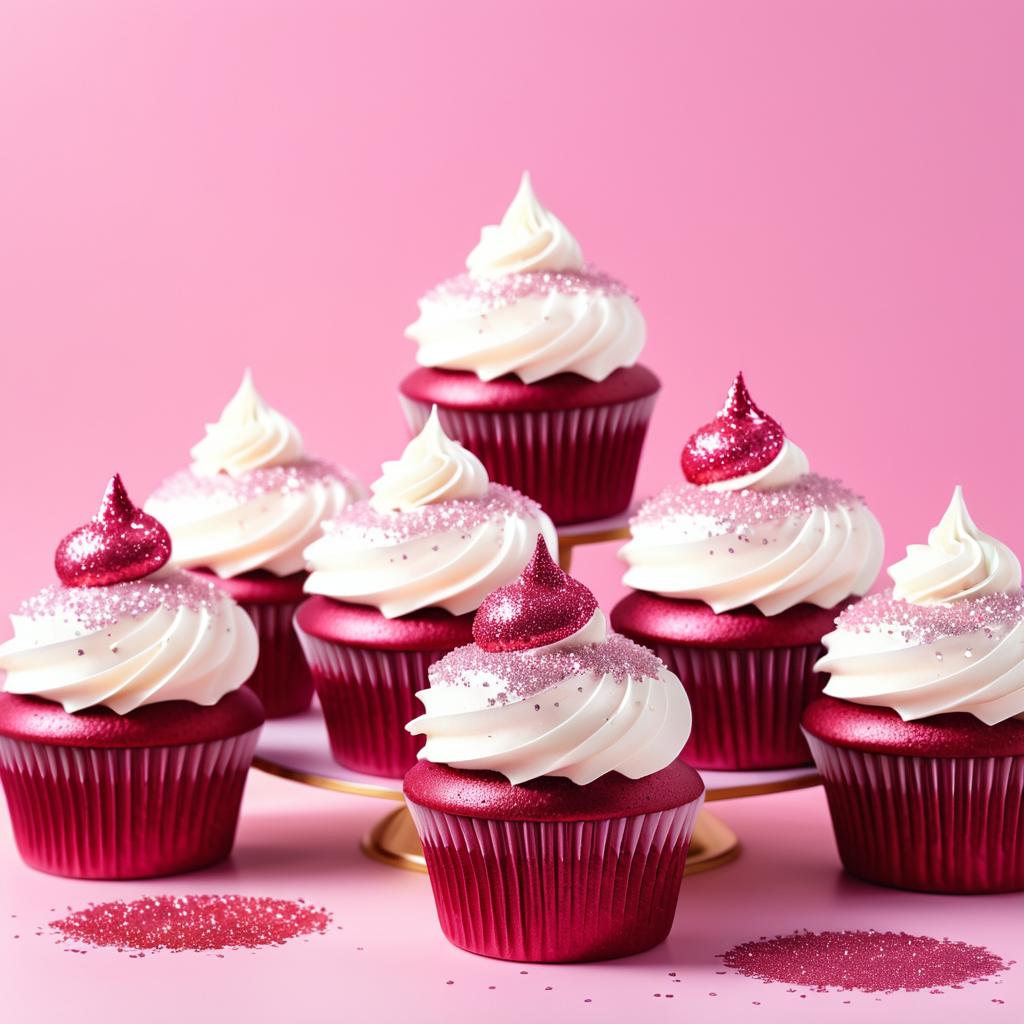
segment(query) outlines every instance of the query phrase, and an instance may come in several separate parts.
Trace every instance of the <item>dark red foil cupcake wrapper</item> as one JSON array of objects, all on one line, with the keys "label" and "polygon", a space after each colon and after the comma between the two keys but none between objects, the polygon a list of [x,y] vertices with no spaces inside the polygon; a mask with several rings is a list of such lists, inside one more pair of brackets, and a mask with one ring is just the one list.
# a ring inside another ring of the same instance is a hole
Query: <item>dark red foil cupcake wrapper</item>
[{"label": "dark red foil cupcake wrapper", "polygon": [[268,718],[279,718],[301,713],[310,707],[314,690],[311,674],[292,624],[295,612],[305,597],[298,600],[273,603],[259,603],[239,602],[252,619],[259,637],[259,655],[257,665],[247,684],[260,698]]},{"label": "dark red foil cupcake wrapper", "polygon": [[572,962],[609,959],[641,952],[664,940],[672,928],[687,851],[703,796],[675,809],[616,819],[568,822],[495,821],[449,814],[408,802],[421,840],[442,930],[451,943],[472,953],[508,960],[531,962]]},{"label": "dark red foil cupcake wrapper", "polygon": [[77,878],[122,879],[153,877],[191,871],[225,859],[232,848],[243,790],[260,730],[256,729],[238,736],[203,743],[163,747],[120,749],[62,747],[0,737],[0,774],[19,851],[26,864],[49,873]]},{"label": "dark red foil cupcake wrapper", "polygon": [[927,892],[975,894],[1024,890],[1024,757],[939,758],[887,755],[835,746],[807,734],[816,765],[823,778],[841,860],[850,873],[877,884]]},{"label": "dark red foil cupcake wrapper", "polygon": [[363,648],[320,639],[298,630],[299,636],[312,673],[313,682],[322,708],[334,759],[341,765],[357,772],[394,778],[403,776],[416,762],[416,754],[425,742],[424,737],[410,735],[403,727],[422,712],[422,705],[415,698],[415,693],[428,687],[428,668],[448,651],[410,651]]},{"label": "dark red foil cupcake wrapper", "polygon": [[[446,432],[479,457],[493,481],[506,484],[537,500],[556,525],[603,519],[620,513],[630,506],[643,444],[657,395],[650,395],[636,400],[591,408],[528,411],[464,410],[438,406],[439,417]],[[431,404],[399,396],[407,420],[414,434],[421,430],[431,412]]]},{"label": "dark red foil cupcake wrapper", "polygon": [[693,723],[690,738],[680,757],[693,767],[714,770],[750,770],[795,767],[811,763],[811,756],[799,725],[804,708],[822,692],[827,677],[812,668],[824,651],[821,645],[752,649],[699,648],[659,643],[648,645],[681,680],[692,707]]}]

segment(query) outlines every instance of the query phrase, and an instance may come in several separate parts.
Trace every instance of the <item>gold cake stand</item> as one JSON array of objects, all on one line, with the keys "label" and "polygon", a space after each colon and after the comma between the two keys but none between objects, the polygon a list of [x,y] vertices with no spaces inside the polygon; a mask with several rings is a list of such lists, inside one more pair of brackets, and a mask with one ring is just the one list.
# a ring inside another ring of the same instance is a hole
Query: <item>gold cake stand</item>
[{"label": "gold cake stand", "polygon": [[[338,792],[394,801],[401,804],[371,828],[360,844],[366,856],[386,865],[425,873],[426,869],[422,848],[402,793],[401,780],[361,775],[337,765],[330,756],[322,715],[316,703],[306,714],[266,722],[253,764],[259,770],[300,783]],[[762,795],[818,785],[821,781],[813,767],[759,772],[701,772],[706,788],[705,803]],[[687,876],[721,867],[740,855],[740,841],[735,832],[704,807],[698,816],[686,863]],[[611,519],[560,528],[559,533],[559,564],[568,571],[575,547],[628,538],[628,512]]]}]

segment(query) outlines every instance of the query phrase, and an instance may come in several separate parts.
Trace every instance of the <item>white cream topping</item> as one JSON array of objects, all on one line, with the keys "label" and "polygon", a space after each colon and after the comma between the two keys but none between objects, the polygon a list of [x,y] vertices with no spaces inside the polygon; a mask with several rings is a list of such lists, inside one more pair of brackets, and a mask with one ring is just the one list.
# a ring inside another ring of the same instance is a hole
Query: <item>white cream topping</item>
[{"label": "white cream topping", "polygon": [[[1021,568],[1018,559],[1005,545],[977,529],[967,510],[959,485],[940,523],[930,531],[927,545],[909,545],[906,558],[888,569],[895,584],[889,604],[883,594],[869,599],[881,609],[872,618],[840,616],[836,629],[823,639],[827,651],[815,667],[831,676],[824,693],[852,702],[892,708],[906,721],[951,712],[969,713],[990,726],[1024,713],[1024,622],[1019,615],[1008,617],[1003,606],[1019,607]],[[924,614],[906,615],[907,608],[920,607]]]},{"label": "white cream topping", "polygon": [[7,671],[4,689],[9,693],[38,696],[60,703],[68,713],[102,705],[122,715],[144,705],[181,699],[209,706],[246,682],[256,665],[258,649],[257,633],[248,615],[224,593],[218,601],[193,608],[160,606],[135,617],[128,616],[97,629],[64,614],[37,617],[11,615],[14,637],[0,646],[0,668]]},{"label": "white cream topping", "polygon": [[961,487],[957,486],[947,509],[937,526],[929,532],[927,544],[908,545],[905,559],[889,567],[888,573],[894,582],[893,596],[917,604],[933,604],[1019,589],[1021,585],[1021,564],[1011,550],[1004,544],[977,529],[966,508]]},{"label": "white cream topping", "polygon": [[485,382],[511,373],[527,384],[569,371],[593,381],[602,381],[617,369],[634,365],[646,340],[646,325],[636,302],[618,283],[586,270],[578,244],[560,221],[539,204],[525,173],[520,188],[500,225],[484,227],[480,243],[467,258],[471,278],[481,286],[469,289],[439,287],[419,300],[420,317],[405,332],[418,346],[417,361],[423,366],[472,371]]},{"label": "white cream topping", "polygon": [[371,485],[371,506],[380,511],[405,511],[446,500],[482,497],[486,494],[489,482],[485,468],[477,457],[446,435],[440,423],[435,404],[421,432],[408,444],[399,460],[383,462],[381,477]]},{"label": "white cream topping", "polygon": [[200,475],[213,475],[224,471],[236,477],[257,468],[280,465],[296,461],[303,456],[302,440],[295,426],[283,415],[267,406],[254,387],[251,372],[247,369],[236,393],[224,408],[218,421],[206,426],[206,436],[192,448],[193,470]]},{"label": "white cream topping", "polygon": [[583,268],[583,259],[579,244],[560,220],[540,204],[533,190],[528,171],[524,172],[517,192],[499,224],[482,228],[480,241],[467,258],[466,265],[472,276],[479,278],[542,270],[579,270]]},{"label": "white cream topping", "polygon": [[[582,786],[612,771],[637,780],[669,766],[679,755],[689,736],[692,721],[689,702],[679,679],[658,661],[657,675],[587,670],[571,674],[540,692],[521,699],[496,702],[493,697],[504,681],[499,674],[480,671],[464,685],[433,685],[417,694],[426,711],[407,725],[409,733],[427,736],[420,758],[458,768],[501,772],[513,785],[545,776],[565,777]],[[523,671],[529,672],[530,660],[555,650],[583,649],[569,637],[559,643],[516,654]],[[598,611],[576,637],[585,643],[606,644],[603,614]]]},{"label": "white cream topping", "polygon": [[[390,525],[366,527],[360,523],[360,505],[351,507],[352,519],[345,512],[333,523],[328,523],[323,536],[304,551],[310,574],[305,585],[306,592],[378,608],[388,619],[429,607],[440,607],[457,616],[476,609],[490,592],[517,578],[532,556],[539,535],[543,535],[550,550],[557,550],[557,533],[548,515],[510,489],[492,483],[484,498],[453,502],[442,502],[409,512],[393,512]],[[417,516],[428,509],[435,510],[436,525],[427,532],[401,530],[400,516]],[[459,511],[478,502],[494,505],[490,515],[463,519]]]}]

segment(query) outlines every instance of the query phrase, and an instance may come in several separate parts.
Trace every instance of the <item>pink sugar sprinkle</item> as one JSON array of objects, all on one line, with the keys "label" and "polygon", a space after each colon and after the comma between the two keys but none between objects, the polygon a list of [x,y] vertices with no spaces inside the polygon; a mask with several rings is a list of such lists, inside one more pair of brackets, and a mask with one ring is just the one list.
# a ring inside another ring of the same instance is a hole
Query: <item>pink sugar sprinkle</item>
[{"label": "pink sugar sprinkle", "polygon": [[537,519],[541,508],[535,501],[504,485],[491,483],[484,497],[443,501],[406,511],[378,511],[367,501],[356,502],[322,525],[325,535],[345,535],[354,536],[371,544],[399,544],[419,537],[450,533],[466,534],[493,520],[516,519]]},{"label": "pink sugar sprinkle", "polygon": [[726,534],[756,527],[767,522],[805,515],[816,509],[855,508],[862,504],[862,499],[838,481],[808,473],[791,485],[769,490],[717,491],[683,481],[672,485],[644,503],[633,518],[630,524],[670,526],[681,521],[697,519],[704,521],[710,535]]},{"label": "pink sugar sprinkle", "polygon": [[152,613],[161,607],[173,610],[184,608],[197,612],[203,610],[214,613],[221,608],[228,598],[214,583],[192,573],[176,571],[160,577],[152,577],[100,587],[69,587],[51,584],[21,604],[18,614],[31,619],[56,618],[69,623],[78,623],[84,631],[94,631],[112,625],[125,618],[133,618]]},{"label": "pink sugar sprinkle", "polygon": [[350,474],[328,462],[307,457],[287,465],[260,467],[237,477],[224,473],[206,476],[198,474],[189,469],[179,471],[163,481],[151,497],[151,501],[170,504],[183,501],[208,503],[212,508],[230,508],[244,504],[270,493],[279,492],[285,494],[304,491],[314,484],[334,482],[361,491]]},{"label": "pink sugar sprinkle", "polygon": [[938,605],[920,605],[894,598],[890,590],[867,597],[845,609],[836,621],[838,628],[846,632],[857,633],[876,632],[880,629],[887,629],[899,634],[908,644],[930,644],[942,639],[983,631],[992,639],[994,633],[1024,620],[1024,591],[975,597]]},{"label": "pink sugar sprinkle", "polygon": [[586,674],[609,675],[619,684],[630,678],[657,678],[664,665],[653,653],[623,636],[613,633],[602,643],[542,652],[528,651],[489,652],[473,644],[456,649],[428,669],[428,677],[432,687],[474,687],[491,680],[496,681],[495,692],[489,703],[494,704],[529,698],[571,677]]},{"label": "pink sugar sprinkle", "polygon": [[443,282],[426,293],[421,301],[422,305],[458,303],[467,305],[476,310],[484,311],[510,305],[525,298],[557,293],[567,295],[590,294],[615,295],[631,295],[621,282],[594,268],[589,267],[581,271],[533,271],[508,274],[492,278],[475,279],[467,274],[458,275]]},{"label": "pink sugar sprinkle", "polygon": [[233,895],[146,896],[127,902],[119,900],[94,904],[49,924],[67,942],[82,942],[99,947],[115,947],[120,951],[133,950],[208,951],[281,945],[292,938],[325,932],[332,914],[300,901]]},{"label": "pink sugar sprinkle", "polygon": [[918,991],[981,981],[1010,967],[1000,957],[984,948],[960,942],[902,933],[867,931],[796,932],[790,935],[741,943],[722,955],[725,965],[750,978],[805,987],[821,992],[833,989],[873,992]]}]

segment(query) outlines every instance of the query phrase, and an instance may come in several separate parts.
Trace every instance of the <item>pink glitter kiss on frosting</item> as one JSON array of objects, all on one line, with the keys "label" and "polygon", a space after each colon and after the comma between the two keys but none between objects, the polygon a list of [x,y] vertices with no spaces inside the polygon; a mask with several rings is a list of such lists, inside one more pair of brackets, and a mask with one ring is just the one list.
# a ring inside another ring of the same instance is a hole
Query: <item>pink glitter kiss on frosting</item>
[{"label": "pink glitter kiss on frosting", "polygon": [[167,562],[171,553],[171,540],[167,531],[161,523],[135,506],[129,498],[119,475],[115,474],[106,488],[99,511],[89,522],[70,533],[61,541],[56,551],[54,564],[59,578],[68,587],[108,586],[140,579],[153,573]]},{"label": "pink glitter kiss on frosting", "polygon": [[692,484],[708,484],[737,478],[765,468],[776,458],[782,449],[785,437],[782,427],[755,404],[750,395],[740,371],[729,389],[725,405],[711,422],[701,427],[688,440],[680,457],[685,478]]},{"label": "pink glitter kiss on frosting", "polygon": [[518,579],[490,594],[479,607],[473,622],[473,637],[478,647],[491,652],[522,651],[547,645],[565,639],[584,627],[597,609],[596,598],[586,587],[561,570],[553,561],[544,538],[539,536],[534,554]]}]

